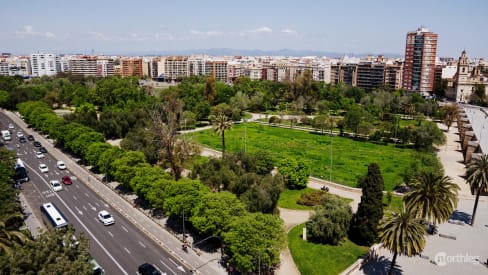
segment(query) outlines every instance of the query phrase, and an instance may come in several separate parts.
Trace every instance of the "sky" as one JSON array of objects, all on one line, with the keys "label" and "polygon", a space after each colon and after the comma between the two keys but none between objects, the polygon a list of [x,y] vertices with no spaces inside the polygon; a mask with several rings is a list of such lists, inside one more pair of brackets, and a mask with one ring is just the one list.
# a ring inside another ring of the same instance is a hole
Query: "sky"
[{"label": "sky", "polygon": [[222,0],[130,0],[85,0],[73,1],[41,0],[15,0],[3,2],[0,6],[0,52],[9,52],[13,54],[29,54],[34,52],[100,54],[144,53],[198,49],[224,48],[254,50],[309,50],[360,55],[366,53],[378,54],[385,53],[404,55],[406,33],[423,26],[438,34],[437,56],[458,58],[464,49],[470,58],[488,58],[488,36],[486,32],[488,25],[488,0],[411,0],[407,1],[395,0],[314,0],[248,0],[244,1]]}]

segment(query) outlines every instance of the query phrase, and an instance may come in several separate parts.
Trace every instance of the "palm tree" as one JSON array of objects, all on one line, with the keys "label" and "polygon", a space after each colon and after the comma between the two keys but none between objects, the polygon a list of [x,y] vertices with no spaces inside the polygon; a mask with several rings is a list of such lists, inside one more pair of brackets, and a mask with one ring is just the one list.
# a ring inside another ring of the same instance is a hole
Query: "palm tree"
[{"label": "palm tree", "polygon": [[433,223],[433,232],[435,229],[436,224],[444,222],[448,220],[454,210],[457,206],[457,197],[459,186],[452,182],[450,178],[437,173],[429,172],[423,172],[417,177],[416,177],[411,185],[414,189],[405,195],[404,200],[407,208],[410,209],[416,213],[418,217]]},{"label": "palm tree", "polygon": [[16,230],[12,230],[8,225],[10,220],[19,219],[23,219],[23,214],[19,213],[15,213],[4,217],[2,221],[0,221],[0,250],[7,254],[11,254],[11,249],[15,243],[26,243],[29,239],[25,234],[21,232]]},{"label": "palm tree", "polygon": [[214,132],[218,133],[217,134],[222,136],[222,155],[224,158],[225,154],[225,131],[229,130],[232,126],[231,122],[225,114],[221,113],[219,113],[215,118],[213,122]]},{"label": "palm tree", "polygon": [[395,212],[391,211],[386,214],[380,222],[378,230],[379,230],[379,238],[384,247],[393,253],[393,257],[389,272],[391,275],[398,255],[406,255],[410,257],[419,254],[424,249],[426,240],[425,239],[425,231],[422,222],[414,212],[404,206],[400,212]]},{"label": "palm tree", "polygon": [[469,164],[466,171],[466,175],[467,181],[471,188],[471,190],[476,190],[476,197],[472,217],[471,221],[471,225],[473,225],[475,220],[475,216],[477,209],[480,193],[483,191],[487,192],[488,176],[488,155],[486,154],[481,156],[481,158]]}]

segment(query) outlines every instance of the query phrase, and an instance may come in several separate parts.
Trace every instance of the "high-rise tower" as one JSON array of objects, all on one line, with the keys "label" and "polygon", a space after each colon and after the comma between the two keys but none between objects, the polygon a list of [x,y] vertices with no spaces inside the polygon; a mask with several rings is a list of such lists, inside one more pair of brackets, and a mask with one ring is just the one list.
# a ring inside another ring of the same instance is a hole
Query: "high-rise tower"
[{"label": "high-rise tower", "polygon": [[421,93],[432,92],[434,87],[435,67],[435,63],[437,44],[437,34],[429,31],[426,27],[419,27],[416,31],[408,32],[406,38],[405,61],[403,71],[403,83],[402,87],[408,91],[421,92]]}]

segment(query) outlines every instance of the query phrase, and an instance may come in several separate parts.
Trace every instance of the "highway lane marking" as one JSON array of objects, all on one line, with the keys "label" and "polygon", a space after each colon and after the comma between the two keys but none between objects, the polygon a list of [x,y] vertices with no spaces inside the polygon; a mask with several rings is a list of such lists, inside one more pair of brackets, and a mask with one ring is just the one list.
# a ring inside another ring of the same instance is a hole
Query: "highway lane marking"
[{"label": "highway lane marking", "polygon": [[[85,230],[100,247],[115,264],[122,272],[123,274],[128,275],[128,274],[120,264],[113,256],[102,244],[95,236],[80,219],[67,204],[57,193],[53,193],[72,215],[80,224]],[[29,165],[25,164],[26,166],[39,176],[38,172],[32,169]],[[77,210],[80,215],[83,215],[81,211],[75,206],[74,208]],[[45,179],[44,182],[47,186],[49,184],[48,183]],[[39,192],[39,194],[41,194],[40,190],[36,187],[36,188]],[[37,186],[34,183],[33,186]]]},{"label": "highway lane marking", "polygon": [[86,193],[84,193],[86,197],[90,197],[90,195],[89,194],[85,192]]},{"label": "highway lane marking", "polygon": [[174,271],[167,265],[161,260],[159,261],[169,270],[174,274],[176,275],[178,274]]},{"label": "highway lane marking", "polygon": [[123,226],[121,226],[123,230],[127,232],[128,233],[129,232],[128,229]]},{"label": "highway lane marking", "polygon": [[146,248],[146,245],[140,241],[138,243],[144,248]]},{"label": "highway lane marking", "polygon": [[82,205],[84,206],[82,206],[84,210],[87,210],[86,206]]},{"label": "highway lane marking", "polygon": [[177,266],[179,265],[175,262],[174,261],[172,258],[168,258],[168,260],[172,262],[175,266]]},{"label": "highway lane marking", "polygon": [[77,200],[77,197],[73,195],[74,196],[72,196],[74,200]]},{"label": "highway lane marking", "polygon": [[96,211],[96,208],[89,203],[88,202],[89,207],[94,211]]},{"label": "highway lane marking", "polygon": [[132,254],[131,253],[125,246],[124,249],[128,254]]},{"label": "highway lane marking", "polygon": [[75,185],[77,189],[78,188],[79,189],[80,188],[79,185]]},{"label": "highway lane marking", "polygon": [[101,207],[96,201],[95,204],[99,207]]},{"label": "highway lane marking", "polygon": [[75,210],[81,215],[83,215],[81,210],[77,209],[79,208],[75,206]]},{"label": "highway lane marking", "polygon": [[[115,236],[109,231],[106,232],[113,238]],[[129,254],[130,254],[130,253],[129,252]]]}]

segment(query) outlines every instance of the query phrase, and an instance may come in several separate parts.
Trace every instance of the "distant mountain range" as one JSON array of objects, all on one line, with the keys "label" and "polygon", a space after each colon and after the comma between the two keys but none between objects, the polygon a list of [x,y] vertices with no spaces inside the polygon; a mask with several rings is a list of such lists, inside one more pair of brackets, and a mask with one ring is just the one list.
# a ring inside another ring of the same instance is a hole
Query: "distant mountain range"
[{"label": "distant mountain range", "polygon": [[298,56],[296,57],[310,56],[342,57],[346,55],[351,56],[356,56],[360,57],[370,55],[376,56],[379,55],[383,55],[386,57],[402,57],[402,55],[394,53],[347,53],[311,50],[298,50],[288,49],[270,50],[248,49],[215,48],[208,49],[195,49],[177,50],[155,51],[144,51],[122,52],[115,53],[117,54],[134,56],[147,55],[180,55],[203,54],[214,56]]}]

